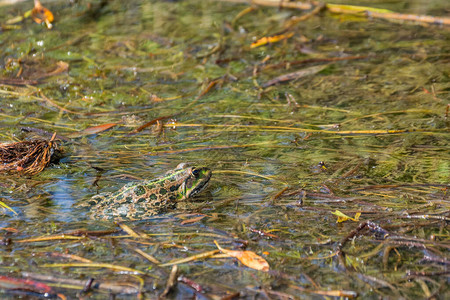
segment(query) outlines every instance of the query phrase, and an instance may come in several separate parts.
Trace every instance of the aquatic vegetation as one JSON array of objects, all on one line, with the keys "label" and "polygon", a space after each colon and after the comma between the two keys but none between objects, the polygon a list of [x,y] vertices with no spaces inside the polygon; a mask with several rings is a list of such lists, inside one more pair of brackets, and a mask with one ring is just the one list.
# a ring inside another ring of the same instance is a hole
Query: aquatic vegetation
[{"label": "aquatic vegetation", "polygon": [[[0,8],[1,35],[0,48],[0,141],[25,148],[7,159],[11,173],[0,174],[0,244],[1,299],[21,295],[103,299],[113,293],[126,299],[167,297],[192,298],[299,298],[335,297],[350,298],[444,298],[448,294],[449,202],[450,159],[448,54],[450,50],[447,26],[369,17],[367,11],[337,3],[297,10],[278,6],[300,4],[295,1],[277,1],[277,7],[252,6],[234,1],[51,1],[42,3],[54,16],[51,29],[22,16],[33,8],[26,2]],[[128,184],[157,178],[183,161],[213,171],[208,187],[192,201],[180,201],[175,209],[133,221],[93,220],[89,211],[77,208],[97,194],[111,195]],[[431,15],[444,20],[446,0],[416,2],[378,1],[374,14]],[[24,176],[18,173],[34,162],[23,160],[56,150],[56,139],[67,155],[57,164],[49,164],[40,155],[39,172]],[[346,9],[346,14],[337,14],[331,10]]]}]

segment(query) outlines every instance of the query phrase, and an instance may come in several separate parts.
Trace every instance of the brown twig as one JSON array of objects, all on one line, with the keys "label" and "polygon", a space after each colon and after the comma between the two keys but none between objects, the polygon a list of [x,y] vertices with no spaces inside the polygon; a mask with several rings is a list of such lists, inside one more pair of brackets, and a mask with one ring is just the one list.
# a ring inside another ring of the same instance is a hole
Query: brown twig
[{"label": "brown twig", "polygon": [[[107,291],[120,294],[137,294],[139,291],[139,287],[131,283],[116,282],[110,281],[109,282],[105,281],[100,282],[99,280],[95,280],[94,284],[90,286],[91,289]],[[42,281],[53,282],[57,284],[68,284],[72,285],[77,286],[81,289],[86,286],[86,280],[79,280],[66,278],[56,277],[49,275],[39,274],[26,272],[22,272],[22,276]]]},{"label": "brown twig", "polygon": [[0,84],[11,85],[18,86],[37,85],[39,82],[40,81],[31,79],[12,78],[0,78]]},{"label": "brown twig", "polygon": [[164,120],[172,117],[175,115],[166,115],[168,116],[164,116],[156,118],[142,125],[130,132],[127,136],[135,135],[136,134],[140,132],[150,126],[157,123],[158,122],[162,120]]},{"label": "brown twig", "polygon": [[357,236],[362,231],[367,227],[368,228],[372,231],[374,231],[382,234],[384,238],[390,235],[389,232],[384,229],[379,225],[369,220],[359,224],[357,228],[350,232],[347,236],[342,239],[338,245],[337,250],[338,255],[344,254],[342,250],[347,242]]},{"label": "brown twig", "polygon": [[167,281],[166,287],[162,294],[161,294],[159,298],[165,298],[177,283],[176,278],[178,269],[177,265],[172,266],[172,270],[169,277]]},{"label": "brown twig", "polygon": [[[394,20],[418,22],[419,23],[441,25],[450,26],[450,18],[446,17],[437,17],[425,15],[404,14],[392,12],[380,12],[373,10],[367,10],[372,8],[358,6],[342,5],[328,3],[324,5],[326,10],[332,13],[359,15],[371,18],[385,19],[390,21]],[[313,1],[308,3],[304,2],[296,1],[264,0],[218,0],[220,1],[238,3],[256,5],[274,7],[304,10],[311,10],[318,6],[322,5],[321,2]]]}]

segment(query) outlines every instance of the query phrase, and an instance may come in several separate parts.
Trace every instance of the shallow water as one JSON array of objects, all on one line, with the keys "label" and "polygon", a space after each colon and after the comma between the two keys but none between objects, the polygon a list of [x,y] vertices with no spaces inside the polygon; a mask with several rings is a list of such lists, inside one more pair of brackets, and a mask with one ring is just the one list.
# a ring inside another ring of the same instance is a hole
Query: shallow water
[{"label": "shallow water", "polygon": [[[446,27],[399,23],[324,13],[291,27],[292,38],[252,49],[251,42],[282,32],[284,23],[299,12],[275,8],[261,8],[236,18],[248,6],[214,1],[134,1],[84,2],[49,1],[43,4],[56,15],[52,31],[29,20],[0,33],[1,78],[16,78],[19,71],[23,79],[35,79],[54,70],[59,60],[69,64],[69,71],[42,79],[39,85],[0,85],[0,141],[9,142],[32,137],[19,129],[27,126],[66,136],[95,125],[118,123],[113,129],[94,135],[85,135],[60,144],[66,157],[34,177],[1,176],[0,199],[18,214],[5,210],[0,220],[3,239],[0,274],[19,278],[30,272],[52,276],[48,283],[70,298],[83,288],[74,284],[57,286],[55,278],[125,282],[143,290],[146,298],[154,298],[164,290],[171,267],[156,267],[133,249],[150,254],[163,263],[217,249],[214,240],[226,249],[248,249],[264,257],[272,267],[269,273],[255,271],[230,258],[210,258],[179,264],[177,272],[202,286],[204,297],[217,299],[231,295],[244,298],[261,297],[277,299],[324,297],[324,292],[339,291],[343,297],[357,294],[362,298],[423,298],[448,296],[449,200],[450,157],[448,121],[450,31]],[[214,172],[208,190],[191,203],[184,203],[168,214],[126,224],[146,237],[133,237],[111,222],[98,222],[73,206],[100,192],[113,191],[132,179],[158,177],[182,162],[210,167]],[[403,13],[449,15],[444,1],[363,1],[351,4],[381,7]],[[262,89],[265,83],[278,76],[318,65],[325,66],[319,73]],[[147,275],[96,267],[58,267],[51,264],[82,262],[70,253],[97,263],[113,264],[141,271]],[[344,245],[344,256],[336,255],[340,242],[364,221],[372,221],[385,231],[372,227]],[[30,2],[3,7],[0,11],[1,24],[31,8]],[[181,282],[170,297],[185,298],[195,292]],[[154,125],[136,134],[128,135],[136,128],[163,115],[162,128]],[[117,230],[98,237],[78,235],[72,231],[79,230]],[[359,220],[337,223],[336,209],[352,217],[360,211]],[[89,293],[93,299],[106,297],[107,291]],[[310,58],[321,61],[293,64]],[[118,298],[136,298],[133,293]],[[325,60],[348,57],[339,61]],[[44,241],[28,240],[43,237]]]}]

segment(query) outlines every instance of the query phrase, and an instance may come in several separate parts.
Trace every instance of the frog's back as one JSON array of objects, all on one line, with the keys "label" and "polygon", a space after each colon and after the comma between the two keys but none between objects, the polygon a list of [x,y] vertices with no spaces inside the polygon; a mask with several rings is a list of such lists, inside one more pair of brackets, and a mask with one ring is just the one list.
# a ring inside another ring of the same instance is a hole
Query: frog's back
[{"label": "frog's back", "polygon": [[178,189],[181,183],[174,180],[161,178],[153,180],[138,182],[132,182],[127,184],[117,191],[112,193],[102,193],[91,198],[88,202],[91,212],[92,218],[99,219],[112,219],[119,220],[123,219],[132,220],[160,214],[175,206],[178,195]]},{"label": "frog's back", "polygon": [[117,191],[112,193],[103,193],[95,196],[79,206],[85,207],[89,207],[92,219],[112,219],[120,221],[125,220],[139,220],[154,215],[163,213],[176,206],[177,201],[192,197],[202,191],[207,185],[212,173],[208,168],[202,167],[200,168],[188,167],[184,163],[177,165],[177,168],[166,173],[163,177],[152,180],[146,180],[127,184]]}]

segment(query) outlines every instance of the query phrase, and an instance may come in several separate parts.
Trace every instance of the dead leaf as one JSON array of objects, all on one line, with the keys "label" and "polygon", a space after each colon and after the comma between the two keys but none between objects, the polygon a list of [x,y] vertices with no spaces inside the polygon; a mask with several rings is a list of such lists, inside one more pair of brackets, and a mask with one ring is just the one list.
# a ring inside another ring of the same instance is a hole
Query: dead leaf
[{"label": "dead leaf", "polygon": [[359,221],[359,216],[360,218],[361,213],[356,213],[354,218],[348,216],[338,210],[337,210],[331,214],[338,216],[337,224],[348,220],[356,221],[355,222]]},{"label": "dead leaf", "polygon": [[71,138],[76,138],[100,133],[101,132],[105,131],[117,125],[119,123],[107,123],[109,124],[105,124],[87,128],[81,131],[72,133],[73,134],[68,134],[67,136]]},{"label": "dead leaf", "polygon": [[258,40],[250,45],[250,48],[255,48],[260,46],[265,45],[269,43],[274,43],[282,40],[287,39],[293,36],[294,34],[293,32],[289,32],[289,33],[272,36],[266,37],[264,37]]},{"label": "dead leaf", "polygon": [[214,242],[219,250],[225,254],[238,259],[244,265],[253,269],[260,270],[265,272],[269,271],[269,265],[267,261],[263,258],[255,253],[251,251],[242,251],[223,249],[225,248],[220,247],[216,240]]},{"label": "dead leaf", "polygon": [[53,28],[52,27],[51,21],[52,23],[54,19],[52,12],[43,6],[42,5],[39,0],[35,0],[34,3],[34,7],[31,12],[31,17],[36,23],[40,24],[45,23],[48,29],[49,29]]}]

